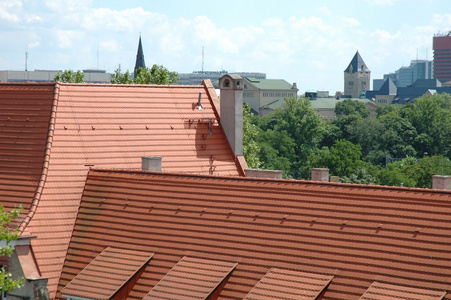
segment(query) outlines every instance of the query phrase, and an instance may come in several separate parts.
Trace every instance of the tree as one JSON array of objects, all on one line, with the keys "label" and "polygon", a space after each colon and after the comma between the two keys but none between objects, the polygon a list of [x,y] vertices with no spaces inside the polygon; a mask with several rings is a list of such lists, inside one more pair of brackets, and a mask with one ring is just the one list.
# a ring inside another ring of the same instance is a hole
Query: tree
[{"label": "tree", "polygon": [[130,84],[134,83],[134,81],[129,71],[128,70],[124,73],[121,73],[119,69],[116,69],[112,75],[111,78],[111,83],[116,84]]},{"label": "tree", "polygon": [[313,150],[317,148],[323,136],[325,128],[324,123],[320,117],[311,106],[309,98],[301,97],[297,99],[293,98],[285,98],[286,105],[276,111],[274,117],[277,121],[273,129],[279,132],[286,132],[293,141],[293,157],[290,158],[291,164],[290,177],[299,178],[309,176],[303,172],[303,166],[307,165],[307,158]]},{"label": "tree", "polygon": [[[0,237],[0,241],[4,241],[5,245],[0,247],[0,256],[9,256],[14,252],[10,243],[14,240],[18,238],[18,230],[12,230],[8,227],[12,221],[17,218],[23,209],[21,205],[18,209],[13,209],[10,211],[5,211],[4,207],[0,205],[0,220],[1,226]],[[22,287],[24,280],[23,278],[11,279],[11,274],[7,270],[5,266],[3,266],[0,271],[0,292],[11,291],[17,288]]]},{"label": "tree", "polygon": [[243,107],[243,151],[245,159],[247,163],[250,168],[259,168],[261,165],[261,163],[258,155],[260,151],[260,149],[256,141],[258,137],[259,133],[259,129],[256,125],[252,123],[252,115],[250,107],[246,103]]},{"label": "tree", "polygon": [[135,78],[133,78],[128,70],[124,73],[120,73],[119,69],[115,70],[115,72],[112,76],[111,83],[116,84],[129,84],[133,83],[140,84],[150,84],[167,85],[176,83],[178,80],[178,73],[170,71],[162,65],[158,65],[154,64],[151,68],[141,68],[141,67],[136,70]]},{"label": "tree", "polygon": [[[362,149],[362,156],[367,157],[370,153],[376,149],[379,149],[381,133],[385,132],[384,131],[384,125],[378,119],[374,118],[367,118],[363,119],[359,119],[352,123],[347,127],[349,134],[349,140],[356,144],[360,145]],[[376,163],[373,160],[372,163]]]},{"label": "tree", "polygon": [[310,164],[310,167],[319,167],[328,168],[332,174],[341,177],[339,178],[350,177],[358,171],[358,170],[365,169],[365,163],[361,159],[361,149],[360,145],[355,145],[346,140],[342,139],[335,142],[333,146],[329,148],[325,147],[309,156],[308,160]]},{"label": "tree", "polygon": [[410,156],[415,158],[416,154],[416,151],[412,145],[418,133],[409,120],[401,117],[401,116],[393,114],[388,114],[378,118],[384,127],[380,135],[380,139],[379,150],[386,150],[388,156],[401,158]]},{"label": "tree", "polygon": [[414,143],[414,148],[416,149],[418,157],[422,157],[425,152],[431,155],[443,155],[449,157],[451,156],[451,125],[450,95],[437,93],[433,95],[425,95],[416,99],[414,104],[408,104],[402,108],[400,113],[402,117],[408,119],[416,130],[417,134]]},{"label": "tree", "polygon": [[293,177],[292,170],[292,164],[296,161],[295,148],[296,144],[292,137],[285,131],[280,131],[269,129],[265,131],[262,131],[259,140],[260,151],[259,156],[263,169],[282,170],[284,177]]},{"label": "tree", "polygon": [[79,70],[78,69],[75,73],[73,70],[66,70],[61,74],[58,72],[54,79],[55,82],[76,83],[82,83],[84,82],[83,77],[84,79],[84,73]]},{"label": "tree", "polygon": [[345,101],[339,102],[335,105],[335,110],[334,110],[337,117],[356,114],[360,116],[362,118],[368,118],[370,114],[370,112],[366,106],[361,102],[357,100],[347,99],[343,100]]}]

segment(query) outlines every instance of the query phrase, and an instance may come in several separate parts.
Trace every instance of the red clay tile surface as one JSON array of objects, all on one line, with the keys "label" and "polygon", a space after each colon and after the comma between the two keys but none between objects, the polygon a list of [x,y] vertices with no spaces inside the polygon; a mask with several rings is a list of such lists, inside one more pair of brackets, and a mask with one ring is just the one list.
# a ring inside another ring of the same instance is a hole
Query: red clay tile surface
[{"label": "red clay tile surface", "polygon": [[[133,172],[123,171],[92,170],[88,177],[68,254],[59,286],[60,290],[90,262],[90,254],[107,248],[127,245],[131,249],[155,254],[127,299],[141,299],[185,256],[216,260],[239,262],[220,294],[220,299],[242,299],[252,290],[271,268],[334,276],[322,299],[359,299],[374,281],[439,291],[448,291],[450,287],[451,261],[451,192],[416,189],[353,185],[286,180],[274,180]],[[451,299],[449,293],[444,299]]]},{"label": "red clay tile surface", "polygon": [[129,280],[150,260],[153,254],[139,251],[108,247],[95,257],[62,291],[63,295],[80,297],[88,299],[103,299],[107,300],[112,298],[120,289]]},{"label": "red clay tile surface", "polygon": [[[4,196],[0,203],[9,207],[22,203],[25,208],[24,213],[27,217],[20,228],[39,236],[31,242],[42,275],[49,278],[50,298],[54,297],[86,178],[87,172],[92,167],[141,169],[141,156],[163,156],[162,163],[163,171],[236,176],[240,174],[222,128],[218,124],[219,116],[214,109],[214,103],[218,101],[216,95],[209,95],[210,86],[164,86],[64,84],[0,84],[0,191]],[[202,92],[202,110],[197,110],[198,92]]]},{"label": "red clay tile surface", "polygon": [[249,300],[268,299],[293,300],[298,299],[313,300],[318,299],[318,297],[324,289],[326,289],[334,276],[295,271],[276,268],[272,268],[265,275],[249,293],[244,299]]},{"label": "red clay tile surface", "polygon": [[156,299],[207,299],[235,268],[237,263],[203,259],[185,256],[163,277],[143,299],[145,300]]},{"label": "red clay tile surface", "polygon": [[423,289],[401,286],[392,285],[379,282],[374,282],[359,300],[395,300],[399,299],[402,300],[406,299],[413,300],[440,300],[444,298],[446,292],[442,291],[434,291]]},{"label": "red clay tile surface", "polygon": [[[55,87],[51,84],[39,85],[29,85],[0,85],[0,92],[0,204],[9,210],[22,204],[24,208],[24,216],[29,212],[33,201],[39,201],[40,194],[37,187],[44,184],[45,178],[44,161],[48,159],[48,141],[49,127]],[[18,218],[15,223],[19,222],[24,218]]]}]

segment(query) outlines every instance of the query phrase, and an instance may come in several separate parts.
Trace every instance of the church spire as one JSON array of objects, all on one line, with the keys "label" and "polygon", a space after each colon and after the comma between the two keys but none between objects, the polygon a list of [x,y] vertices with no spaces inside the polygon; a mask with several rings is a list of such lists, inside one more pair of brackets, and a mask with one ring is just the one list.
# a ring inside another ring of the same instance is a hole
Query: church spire
[{"label": "church spire", "polygon": [[145,63],[143,51],[141,39],[141,35],[140,33],[139,40],[138,49],[136,59],[134,71],[134,76],[136,79],[136,75],[137,71],[140,67],[144,69],[146,68]]}]

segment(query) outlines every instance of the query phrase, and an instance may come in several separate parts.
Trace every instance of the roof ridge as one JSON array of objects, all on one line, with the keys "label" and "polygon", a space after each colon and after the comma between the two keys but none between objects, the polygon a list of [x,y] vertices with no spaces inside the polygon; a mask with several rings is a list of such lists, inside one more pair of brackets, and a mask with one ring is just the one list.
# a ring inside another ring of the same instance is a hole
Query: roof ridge
[{"label": "roof ridge", "polygon": [[317,185],[338,186],[360,188],[366,188],[382,190],[405,191],[420,192],[439,193],[450,194],[451,190],[443,190],[423,188],[377,185],[353,183],[330,182],[326,181],[319,181],[300,179],[289,179],[257,178],[253,177],[214,175],[200,174],[196,174],[185,172],[177,172],[179,173],[169,172],[147,171],[139,169],[115,169],[94,167],[90,169],[89,173],[93,172],[104,173],[119,173],[138,174],[161,175],[173,177],[180,177],[178,176],[197,178],[214,178],[228,180],[243,180],[254,181],[256,180],[263,181],[297,183]]},{"label": "roof ridge", "polygon": [[27,215],[24,219],[19,226],[19,235],[23,234],[26,228],[35,214],[41,198],[44,186],[46,182],[49,165],[50,157],[50,153],[53,141],[53,137],[55,128],[56,114],[59,98],[60,84],[57,82],[52,84],[55,84],[53,100],[49,121],[49,125],[47,135],[47,140],[45,148],[44,157],[41,174],[38,185],[29,210]]},{"label": "roof ridge", "polygon": [[195,85],[189,85],[169,84],[165,85],[155,84],[137,84],[133,83],[129,84],[125,84],[105,83],[73,83],[57,82],[62,86],[86,86],[107,87],[125,87],[129,88],[138,87],[142,87],[163,88],[168,88],[166,87],[175,88],[196,88],[205,87],[201,84]]}]

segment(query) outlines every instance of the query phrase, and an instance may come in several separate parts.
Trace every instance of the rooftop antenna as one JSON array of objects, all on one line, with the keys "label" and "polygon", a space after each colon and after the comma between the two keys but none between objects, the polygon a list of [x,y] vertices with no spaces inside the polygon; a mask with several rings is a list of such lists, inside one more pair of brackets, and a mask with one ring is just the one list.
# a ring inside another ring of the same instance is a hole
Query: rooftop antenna
[{"label": "rooftop antenna", "polygon": [[204,71],[204,46],[202,46],[202,74]]}]

